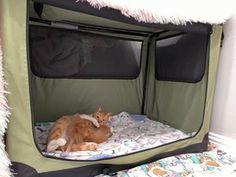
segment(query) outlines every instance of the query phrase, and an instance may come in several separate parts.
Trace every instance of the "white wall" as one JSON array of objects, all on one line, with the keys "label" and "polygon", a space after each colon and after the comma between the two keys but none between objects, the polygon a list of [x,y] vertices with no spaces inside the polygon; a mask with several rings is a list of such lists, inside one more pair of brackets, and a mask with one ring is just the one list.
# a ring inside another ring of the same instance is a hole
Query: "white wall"
[{"label": "white wall", "polygon": [[223,45],[220,56],[217,78],[215,95],[213,107],[212,118],[210,132],[221,135],[236,141],[236,14],[224,25],[224,38]]}]

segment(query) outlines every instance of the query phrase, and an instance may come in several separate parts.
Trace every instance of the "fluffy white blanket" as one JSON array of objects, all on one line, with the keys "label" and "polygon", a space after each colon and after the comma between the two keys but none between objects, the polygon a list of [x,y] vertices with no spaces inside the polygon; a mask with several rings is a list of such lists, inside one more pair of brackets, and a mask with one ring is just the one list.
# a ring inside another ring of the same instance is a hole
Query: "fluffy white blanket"
[{"label": "fluffy white blanket", "polygon": [[87,1],[91,5],[96,8],[100,8],[107,7],[115,9],[120,10],[122,14],[128,17],[134,17],[137,21],[153,23],[163,23],[184,24],[188,22],[192,23],[193,22],[197,22],[213,24],[219,24],[223,23],[233,15],[234,9],[234,0],[173,0],[146,0],[148,1],[142,0],[75,0],[76,2],[81,1]]},{"label": "fluffy white blanket", "polygon": [[3,77],[2,63],[3,61],[1,46],[1,37],[0,40],[0,177],[7,177],[11,176],[11,172],[9,168],[10,162],[10,161],[8,158],[6,151],[5,152],[4,135],[5,131],[6,131],[9,113],[6,99],[5,94],[6,93],[4,88],[5,84]]}]

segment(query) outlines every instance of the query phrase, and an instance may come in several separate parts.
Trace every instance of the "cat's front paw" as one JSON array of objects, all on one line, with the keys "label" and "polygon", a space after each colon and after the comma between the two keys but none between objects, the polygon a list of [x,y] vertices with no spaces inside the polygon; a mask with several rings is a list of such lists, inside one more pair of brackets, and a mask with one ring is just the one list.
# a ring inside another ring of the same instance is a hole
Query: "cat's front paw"
[{"label": "cat's front paw", "polygon": [[89,142],[87,144],[86,142],[88,149],[88,150],[92,151],[96,150],[98,146],[97,143]]},{"label": "cat's front paw", "polygon": [[94,121],[93,123],[97,129],[98,127],[99,129],[100,125],[97,121]]}]

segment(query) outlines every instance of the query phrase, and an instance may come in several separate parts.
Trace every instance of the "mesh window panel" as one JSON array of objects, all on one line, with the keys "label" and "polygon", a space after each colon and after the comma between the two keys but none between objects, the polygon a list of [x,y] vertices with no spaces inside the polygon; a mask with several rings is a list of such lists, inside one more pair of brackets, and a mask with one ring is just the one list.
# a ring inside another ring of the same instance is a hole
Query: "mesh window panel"
[{"label": "mesh window panel", "polygon": [[184,34],[168,38],[157,40],[156,43],[155,71],[155,75],[157,80],[167,81],[186,82],[194,83],[201,80],[205,72],[205,67],[207,55],[207,50],[208,36],[207,34],[193,33]]},{"label": "mesh window panel", "polygon": [[93,79],[100,78],[107,78],[132,79],[137,77],[140,71],[140,62],[142,41],[137,41],[114,37],[85,32],[63,29],[38,26],[30,26],[29,31],[30,59],[31,71],[37,76],[47,78],[89,78]]}]

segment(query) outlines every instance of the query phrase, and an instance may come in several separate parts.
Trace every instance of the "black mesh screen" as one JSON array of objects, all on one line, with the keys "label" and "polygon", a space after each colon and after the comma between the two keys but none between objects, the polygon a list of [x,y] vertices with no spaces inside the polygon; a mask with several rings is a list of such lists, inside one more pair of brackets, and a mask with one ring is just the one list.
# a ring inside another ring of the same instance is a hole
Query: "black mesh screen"
[{"label": "black mesh screen", "polygon": [[138,76],[140,69],[140,60],[142,41],[135,41],[91,33],[62,29],[37,26],[30,26],[29,31],[30,57],[31,69],[34,74],[40,77],[53,78],[127,78],[135,78]]},{"label": "black mesh screen", "polygon": [[162,39],[156,41],[156,57],[155,63],[156,67],[156,79],[166,81],[188,82],[193,83],[197,82],[201,80],[205,72],[205,67],[207,55],[207,50],[208,36],[207,34],[193,33],[184,34],[168,38]]}]

